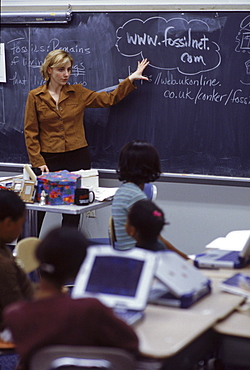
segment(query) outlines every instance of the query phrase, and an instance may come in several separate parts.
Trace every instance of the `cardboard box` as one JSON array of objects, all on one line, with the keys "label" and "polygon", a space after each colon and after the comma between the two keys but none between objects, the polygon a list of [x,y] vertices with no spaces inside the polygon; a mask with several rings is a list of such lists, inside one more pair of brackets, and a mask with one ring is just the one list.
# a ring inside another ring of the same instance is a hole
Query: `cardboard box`
[{"label": "cardboard box", "polygon": [[81,176],[65,170],[64,171],[52,172],[37,177],[37,201],[40,201],[41,192],[44,190],[46,194],[46,203],[50,205],[74,204],[74,197],[76,188],[81,187]]},{"label": "cardboard box", "polygon": [[91,188],[94,192],[98,189],[99,185],[99,174],[98,170],[94,169],[89,169],[91,170],[82,170],[71,172],[73,173],[81,176],[81,188]]}]

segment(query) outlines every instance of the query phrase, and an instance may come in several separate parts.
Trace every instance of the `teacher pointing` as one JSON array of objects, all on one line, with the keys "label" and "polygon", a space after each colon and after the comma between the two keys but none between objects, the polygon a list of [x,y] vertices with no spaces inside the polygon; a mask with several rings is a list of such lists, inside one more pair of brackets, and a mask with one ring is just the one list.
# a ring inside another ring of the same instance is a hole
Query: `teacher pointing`
[{"label": "teacher pointing", "polygon": [[[85,108],[95,108],[112,106],[120,101],[137,87],[132,82],[139,79],[148,80],[147,76],[143,76],[143,71],[150,62],[145,59],[138,63],[137,69],[123,81],[118,86],[115,90],[109,93],[105,92],[96,92],[83,87],[81,84],[72,85],[68,84],[74,62],[72,57],[68,52],[58,49],[50,52],[45,58],[44,63],[40,66],[40,71],[46,83],[43,85],[29,92],[27,100],[25,113],[24,132],[27,150],[30,162],[33,167],[39,167],[43,173],[45,173],[63,170],[74,171],[91,169],[91,162],[84,127],[84,116]],[[63,225],[71,225],[78,226],[79,220],[79,215],[64,215],[63,216]]]}]

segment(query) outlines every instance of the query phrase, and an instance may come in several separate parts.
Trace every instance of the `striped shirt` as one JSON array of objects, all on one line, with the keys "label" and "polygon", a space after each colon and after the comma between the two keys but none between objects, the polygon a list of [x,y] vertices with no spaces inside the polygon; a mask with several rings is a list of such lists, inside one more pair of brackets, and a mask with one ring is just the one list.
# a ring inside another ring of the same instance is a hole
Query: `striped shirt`
[{"label": "striped shirt", "polygon": [[147,199],[145,194],[136,184],[129,182],[122,184],[117,191],[114,197],[112,204],[112,215],[114,223],[115,232],[118,245],[117,248],[122,250],[129,249],[135,246],[135,240],[127,234],[125,227],[126,223],[127,217],[128,212],[132,205],[136,202],[143,199]]}]

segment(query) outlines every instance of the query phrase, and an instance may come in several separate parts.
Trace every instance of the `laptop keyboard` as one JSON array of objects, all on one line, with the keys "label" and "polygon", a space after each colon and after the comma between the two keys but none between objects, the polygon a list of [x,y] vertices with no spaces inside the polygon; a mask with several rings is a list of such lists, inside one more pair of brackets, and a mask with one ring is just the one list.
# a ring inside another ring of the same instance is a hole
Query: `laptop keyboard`
[{"label": "laptop keyboard", "polygon": [[233,252],[230,252],[227,254],[219,258],[218,259],[218,260],[223,261],[235,261],[237,260],[239,256],[239,252],[235,251],[231,251]]}]

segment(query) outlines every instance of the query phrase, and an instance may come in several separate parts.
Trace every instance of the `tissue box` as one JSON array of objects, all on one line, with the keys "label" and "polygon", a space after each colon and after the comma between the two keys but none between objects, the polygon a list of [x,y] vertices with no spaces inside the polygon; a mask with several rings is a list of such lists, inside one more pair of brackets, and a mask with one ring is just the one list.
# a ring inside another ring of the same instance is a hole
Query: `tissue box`
[{"label": "tissue box", "polygon": [[41,201],[40,200],[41,193],[43,189],[47,195],[46,198],[46,203],[50,205],[54,205],[73,204],[74,202],[75,189],[81,186],[81,176],[75,174],[71,172],[64,170],[65,171],[52,172],[37,177],[37,201]]},{"label": "tissue box", "polygon": [[99,175],[98,170],[94,169],[89,169],[91,170],[82,170],[71,172],[80,176],[81,176],[81,188],[92,188],[91,190],[95,191],[98,189],[99,185]]}]

